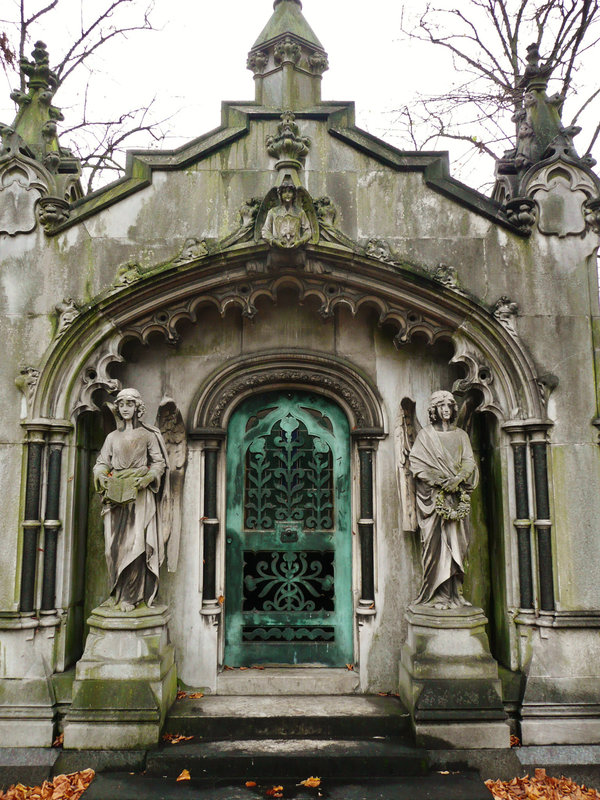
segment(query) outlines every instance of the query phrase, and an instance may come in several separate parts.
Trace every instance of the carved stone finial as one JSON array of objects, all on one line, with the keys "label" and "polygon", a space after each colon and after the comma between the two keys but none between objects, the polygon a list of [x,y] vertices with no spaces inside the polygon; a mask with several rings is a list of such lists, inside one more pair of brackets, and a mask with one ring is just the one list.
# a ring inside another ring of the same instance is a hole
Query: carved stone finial
[{"label": "carved stone finial", "polygon": [[19,108],[11,126],[0,125],[0,158],[3,170],[13,170],[17,166],[28,180],[15,182],[12,178],[8,189],[0,174],[0,207],[13,203],[26,210],[27,225],[9,231],[10,235],[29,231],[36,223],[32,202],[32,188],[38,192],[37,217],[48,234],[68,218],[71,209],[65,197],[81,197],[83,193],[79,181],[81,166],[79,160],[67,149],[60,146],[57,133],[57,122],[64,119],[60,109],[51,104],[58,85],[58,79],[49,66],[48,50],[43,42],[37,41],[30,61],[25,58],[21,59],[21,68],[27,79],[27,92],[15,91],[10,95]]},{"label": "carved stone finial", "polygon": [[311,146],[311,140],[307,137],[301,136],[299,128],[295,121],[295,115],[290,111],[285,111],[281,116],[281,121],[278,125],[278,133],[274,136],[268,136],[266,140],[267,153],[278,160],[276,169],[292,166],[299,169],[302,165],[302,161],[308,153]]},{"label": "carved stone finial", "polygon": [[552,68],[547,64],[540,64],[540,56],[537,43],[527,47],[527,66],[516,88],[522,99],[522,104],[513,117],[516,127],[516,140],[514,148],[505,152],[504,156],[496,164],[496,185],[493,196],[505,204],[507,200],[514,200],[528,193],[525,182],[532,167],[550,159],[563,159],[570,163],[589,169],[590,165],[587,155],[581,158],[574,147],[573,138],[582,130],[577,126],[564,126],[561,119],[562,107],[565,99],[564,95],[556,94],[548,96],[546,91]]}]

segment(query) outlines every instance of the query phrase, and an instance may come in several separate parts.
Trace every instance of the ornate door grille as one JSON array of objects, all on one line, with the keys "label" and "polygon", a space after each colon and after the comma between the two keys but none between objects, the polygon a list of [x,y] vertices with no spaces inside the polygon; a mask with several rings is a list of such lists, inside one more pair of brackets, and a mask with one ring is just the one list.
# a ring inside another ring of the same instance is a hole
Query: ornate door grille
[{"label": "ornate door grille", "polygon": [[230,666],[307,663],[339,665],[352,661],[351,542],[350,522],[349,435],[347,420],[339,407],[319,396],[290,392],[265,394],[249,399],[236,410],[229,424],[227,454],[228,487],[227,506],[226,633],[225,663]]}]

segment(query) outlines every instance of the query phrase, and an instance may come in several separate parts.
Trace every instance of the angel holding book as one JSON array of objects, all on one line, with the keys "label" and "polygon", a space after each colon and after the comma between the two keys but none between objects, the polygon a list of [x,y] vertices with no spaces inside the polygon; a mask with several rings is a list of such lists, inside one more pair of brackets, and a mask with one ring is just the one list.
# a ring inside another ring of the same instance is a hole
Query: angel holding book
[{"label": "angel holding book", "polygon": [[110,583],[110,595],[105,604],[117,606],[123,612],[131,611],[142,602],[152,606],[158,588],[160,567],[173,532],[173,515],[170,495],[169,454],[161,431],[142,422],[145,406],[137,389],[125,388],[116,397],[116,414],[118,429],[108,434],[93,470],[95,488],[102,494],[106,558]]}]

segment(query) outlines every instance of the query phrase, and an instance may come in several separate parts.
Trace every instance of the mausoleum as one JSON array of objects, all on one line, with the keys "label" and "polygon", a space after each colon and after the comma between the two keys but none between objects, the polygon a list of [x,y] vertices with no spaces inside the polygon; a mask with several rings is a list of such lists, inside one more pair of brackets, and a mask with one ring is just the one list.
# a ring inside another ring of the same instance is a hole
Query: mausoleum
[{"label": "mausoleum", "polygon": [[525,87],[527,98],[515,148],[499,164],[492,198],[451,178],[446,152],[403,152],[354,126],[354,104],[321,99],[328,54],[304,17],[300,0],[275,0],[273,14],[247,55],[255,99],[223,104],[221,126],[176,150],[130,151],[125,177],[89,195],[81,193],[79,161],[59,143],[61,113],[51,102],[56,86],[43,42],[32,52],[27,93],[15,93],[17,118],[0,129],[0,337],[0,494],[3,504],[0,597],[0,744],[47,747],[62,730],[66,749],[144,747],[157,742],[177,689],[240,700],[248,695],[399,696],[419,742],[458,747],[507,747],[511,731],[526,744],[600,743],[600,423],[597,255],[600,231],[600,182],[587,159],[579,157],[532,51]]}]

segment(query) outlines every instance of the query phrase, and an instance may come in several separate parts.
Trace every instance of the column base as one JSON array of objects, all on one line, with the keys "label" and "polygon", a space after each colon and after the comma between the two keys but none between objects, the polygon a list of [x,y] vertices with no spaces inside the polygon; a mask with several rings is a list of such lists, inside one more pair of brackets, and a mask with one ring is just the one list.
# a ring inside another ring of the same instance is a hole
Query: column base
[{"label": "column base", "polygon": [[55,710],[51,689],[46,678],[20,679],[0,679],[0,744],[11,748],[32,747],[50,747],[54,738]]},{"label": "column base", "polygon": [[167,624],[170,615],[165,607],[147,607],[143,605],[126,614],[111,607],[99,607],[93,611],[88,621],[90,628],[84,653],[76,668],[72,705],[65,718],[64,729],[64,749],[133,749],[142,748],[158,743],[166,714],[176,697],[177,680],[173,646],[169,643]]},{"label": "column base", "polygon": [[408,633],[406,642],[402,649],[399,671],[399,694],[411,714],[418,744],[431,747],[475,748],[509,748],[510,732],[502,701],[502,692],[497,665],[490,652],[485,627],[487,621],[481,609],[472,606],[440,611],[429,606],[411,605],[407,611]]}]

